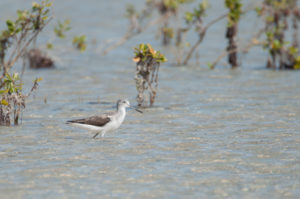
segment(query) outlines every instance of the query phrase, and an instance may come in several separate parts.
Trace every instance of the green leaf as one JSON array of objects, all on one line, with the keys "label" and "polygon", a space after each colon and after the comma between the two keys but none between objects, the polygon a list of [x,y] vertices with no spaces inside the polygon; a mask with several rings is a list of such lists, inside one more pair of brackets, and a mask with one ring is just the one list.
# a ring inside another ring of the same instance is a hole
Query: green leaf
[{"label": "green leaf", "polygon": [[82,52],[86,50],[86,36],[84,35],[80,35],[82,36],[75,36],[73,39],[73,45],[74,45],[76,49],[80,50]]},{"label": "green leaf", "polygon": [[277,50],[279,50],[281,47],[282,46],[280,41],[276,39],[275,39],[272,44],[272,49]]},{"label": "green leaf", "polygon": [[200,4],[200,9],[204,11],[208,8],[209,4],[207,0],[203,0]]},{"label": "green leaf", "polygon": [[137,14],[137,12],[133,4],[128,4],[126,7],[126,15],[124,15],[128,18],[132,18],[131,17]]},{"label": "green leaf", "polygon": [[33,2],[32,5],[32,10],[33,12],[37,10],[41,7],[41,5],[35,2]]},{"label": "green leaf", "polygon": [[0,90],[0,94],[2,94],[0,95],[8,93],[8,90],[6,89],[4,90]]},{"label": "green leaf", "polygon": [[37,83],[43,80],[43,78],[39,77],[41,78],[37,78],[33,81],[36,82],[37,82]]},{"label": "green leaf", "polygon": [[47,48],[48,49],[53,49],[53,44],[49,43],[48,42],[46,46]]},{"label": "green leaf", "polygon": [[19,76],[18,73],[14,73],[12,78],[13,78],[14,81],[19,80]]},{"label": "green leaf", "polygon": [[230,27],[237,23],[239,21],[240,17],[242,14],[242,8],[241,10],[242,5],[240,1],[241,0],[225,0],[225,4],[228,9],[229,9],[228,18],[228,27]]},{"label": "green leaf", "polygon": [[1,104],[6,106],[10,104],[4,99],[2,99],[1,102]]},{"label": "green leaf", "polygon": [[47,7],[51,7],[53,4],[53,2],[50,2],[45,5]]},{"label": "green leaf", "polygon": [[164,55],[159,52],[160,51],[155,51],[151,45],[150,44],[146,44],[140,43],[142,44],[139,44],[138,48],[134,48],[134,52],[135,56],[133,59],[134,62],[137,62],[144,61],[150,58],[154,59],[157,62],[166,62],[167,60]]},{"label": "green leaf", "polygon": [[15,31],[15,23],[10,20],[7,20],[6,22],[8,29],[11,33]]},{"label": "green leaf", "polygon": [[300,68],[300,56],[299,56],[297,57],[296,58],[294,68],[295,70],[299,70]]},{"label": "green leaf", "polygon": [[8,27],[14,26],[14,24],[11,20],[7,20],[6,23]]},{"label": "green leaf", "polygon": [[209,62],[208,64],[207,62],[208,67],[211,69],[215,68],[214,67],[213,64]]},{"label": "green leaf", "polygon": [[186,12],[185,15],[185,20],[187,24],[188,22],[188,24],[192,22],[193,21],[193,17],[194,17],[193,13],[189,12]]},{"label": "green leaf", "polygon": [[292,55],[293,55],[297,54],[299,50],[297,50],[299,49],[293,46],[292,45],[289,49],[289,53]]},{"label": "green leaf", "polygon": [[54,31],[57,37],[61,38],[65,38],[65,32],[69,31],[71,29],[70,24],[70,20],[68,19],[66,19],[63,23],[59,21],[58,20],[58,24],[54,27]]},{"label": "green leaf", "polygon": [[43,14],[43,15],[47,15],[50,11],[49,9],[46,9]]},{"label": "green leaf", "polygon": [[270,23],[274,21],[274,17],[272,16],[267,16],[266,19],[266,21]]}]

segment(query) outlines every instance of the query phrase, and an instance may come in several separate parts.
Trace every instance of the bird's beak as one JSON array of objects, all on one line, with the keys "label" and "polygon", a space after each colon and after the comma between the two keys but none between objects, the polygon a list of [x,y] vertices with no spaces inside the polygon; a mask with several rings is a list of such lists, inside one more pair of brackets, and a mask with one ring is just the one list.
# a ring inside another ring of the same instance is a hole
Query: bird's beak
[{"label": "bird's beak", "polygon": [[140,110],[135,108],[133,109],[140,113],[144,113]]},{"label": "bird's beak", "polygon": [[135,110],[136,111],[140,113],[144,113],[142,111],[136,108],[130,106],[130,108]]}]

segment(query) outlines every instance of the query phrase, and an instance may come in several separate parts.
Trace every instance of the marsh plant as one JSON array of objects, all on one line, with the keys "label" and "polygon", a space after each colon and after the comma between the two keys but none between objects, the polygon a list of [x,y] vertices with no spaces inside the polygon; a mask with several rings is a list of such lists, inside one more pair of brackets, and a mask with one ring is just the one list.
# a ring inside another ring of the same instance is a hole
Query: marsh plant
[{"label": "marsh plant", "polygon": [[3,80],[3,85],[2,90],[0,90],[1,97],[0,98],[0,125],[10,126],[11,124],[11,120],[13,119],[14,124],[17,125],[19,124],[19,120],[21,112],[25,107],[25,103],[27,98],[31,95],[32,92],[36,90],[38,86],[38,82],[42,80],[43,79],[39,78],[35,79],[32,87],[29,93],[25,94],[22,93],[22,84],[19,76],[16,72],[12,76],[7,73],[5,78]]},{"label": "marsh plant", "polygon": [[86,43],[86,36],[84,35],[79,35],[81,36],[76,36],[73,38],[73,42],[72,42],[74,47],[81,52],[84,52],[86,49],[87,44]]},{"label": "marsh plant", "polygon": [[[55,66],[54,60],[49,56],[46,50],[43,50],[41,48],[33,47],[34,48],[30,49],[26,55],[29,67],[34,69],[41,68],[50,68]],[[55,38],[61,39],[65,39],[68,37],[67,32],[72,29],[70,25],[71,21],[67,19],[62,22],[59,19],[54,27],[54,32]],[[86,49],[87,44],[86,43],[86,38],[85,34],[80,36],[74,36],[72,42],[73,48],[83,53]],[[54,49],[53,41],[48,41],[46,45],[46,49],[50,50]]]},{"label": "marsh plant", "polygon": [[[43,50],[40,48],[38,48],[34,45],[25,55],[24,60],[25,64],[34,69],[45,68],[50,68],[54,67],[54,60],[49,56],[48,56],[47,52]],[[70,30],[70,20],[66,20],[62,23],[59,19],[56,26],[54,26],[54,30],[55,36],[62,39],[66,37],[65,36],[66,32]],[[51,41],[46,44],[47,49],[53,49],[53,45]]]},{"label": "marsh plant", "polygon": [[225,0],[225,5],[226,7],[229,11],[227,17],[228,20],[226,33],[226,37],[228,40],[228,45],[227,49],[228,55],[228,63],[234,68],[238,66],[237,51],[237,39],[238,27],[238,23],[242,14],[242,4],[241,4],[240,0]]},{"label": "marsh plant", "polygon": [[172,21],[176,20],[178,14],[181,7],[185,4],[193,2],[195,0],[146,0],[144,8],[138,9],[132,4],[127,5],[126,12],[125,16],[129,21],[128,29],[125,35],[119,40],[106,48],[103,52],[105,54],[118,47],[122,45],[129,40],[135,36],[147,31],[151,26],[156,26],[156,31],[158,36],[161,40],[163,45],[169,45],[174,37],[176,31],[177,32],[176,28],[170,26],[171,22]]},{"label": "marsh plant", "polygon": [[36,79],[29,94],[22,94],[22,77],[24,70],[24,66],[21,72],[21,75],[16,74],[11,74],[10,70],[21,57],[24,57],[32,43],[34,42],[39,34],[51,19],[50,14],[50,7],[53,5],[47,1],[43,1],[39,4],[33,2],[31,10],[21,10],[17,11],[17,20],[6,20],[6,28],[0,34],[0,70],[1,74],[0,79],[0,125],[5,125],[10,126],[12,115],[14,119],[14,124],[18,124],[21,110],[25,107],[25,101],[31,92],[35,90],[40,79]]},{"label": "marsh plant", "polygon": [[[128,6],[126,16],[130,22],[128,31],[123,38],[106,49],[105,53],[123,44],[134,36],[147,31],[152,26],[158,27],[153,34],[157,35],[157,31],[161,37],[162,45],[174,45],[174,49],[177,65],[187,65],[195,54],[197,49],[204,40],[208,29],[223,20],[226,25],[226,30],[224,28],[225,38],[229,42],[222,52],[217,55],[215,60],[207,65],[212,69],[227,56],[227,61],[231,68],[235,68],[240,65],[238,58],[239,53],[247,54],[253,46],[261,46],[268,51],[267,68],[290,69],[300,69],[299,33],[298,29],[300,18],[300,11],[297,0],[262,0],[260,5],[256,10],[253,2],[248,2],[240,0],[223,0],[222,2],[226,9],[225,13],[216,14],[210,21],[205,18],[211,7],[208,0],[202,0],[193,6],[189,12],[181,13],[184,4],[195,2],[191,0],[145,0],[145,5],[144,9],[139,10],[133,5]],[[262,21],[265,24],[263,28],[254,28],[250,39],[242,40],[238,40],[238,27],[240,23],[244,23],[242,16],[249,12],[253,12],[257,11],[259,17],[256,24],[261,24]],[[196,33],[197,40],[191,40],[187,37]],[[262,34],[266,37],[262,41]]]},{"label": "marsh plant", "polygon": [[136,82],[136,88],[138,92],[137,98],[138,106],[141,106],[146,104],[147,93],[146,93],[148,90],[149,100],[149,104],[151,107],[154,103],[157,92],[158,82],[158,76],[159,68],[160,64],[167,61],[167,60],[164,55],[159,52],[160,51],[155,51],[150,44],[140,44],[135,50],[134,52],[135,56],[133,59],[134,62],[136,62],[136,74],[135,78]]},{"label": "marsh plant", "polygon": [[172,39],[174,38],[175,32],[177,32],[176,28],[170,26],[170,23],[171,19],[176,19],[176,17],[179,13],[180,7],[185,4],[187,4],[193,2],[193,0],[152,0],[151,2],[154,4],[159,13],[163,20],[162,21],[162,26],[161,24],[160,32],[162,36],[162,44],[164,45],[168,45],[170,44]]},{"label": "marsh plant", "polygon": [[45,68],[50,68],[54,67],[54,60],[50,57],[47,54],[47,53],[38,48],[30,48],[26,53],[24,59],[24,64],[29,66],[29,67],[34,69]]},{"label": "marsh plant", "polygon": [[[67,37],[66,33],[71,30],[71,21],[68,19],[67,19],[62,22],[59,20],[58,20],[56,25],[54,28],[54,32],[57,37],[61,39],[65,39]],[[84,35],[75,35],[73,38],[72,42],[73,46],[76,50],[80,50],[78,51],[83,52],[86,50],[87,43],[86,45],[86,36]],[[52,43],[48,43],[47,46],[51,49],[53,48],[53,44]]]},{"label": "marsh plant", "polygon": [[[185,23],[184,28],[182,28],[178,29],[176,39],[176,48],[178,49],[177,62],[178,65],[183,64],[183,65],[187,65],[188,63],[195,51],[200,45],[204,39],[206,35],[207,30],[213,25],[226,17],[226,14],[223,14],[206,23],[204,19],[206,15],[207,9],[209,8],[209,4],[207,0],[204,0],[200,3],[191,11],[186,12],[184,17],[185,21]],[[185,36],[190,30],[194,30],[194,31],[197,35],[198,39],[194,42],[189,42],[185,40]],[[185,53],[184,51],[185,47],[188,47],[188,51]],[[184,57],[183,62],[182,61],[181,57]]]},{"label": "marsh plant", "polygon": [[189,47],[190,46],[189,42],[185,41],[184,37],[188,31],[189,31],[193,28],[194,28],[197,35],[198,35],[198,39],[192,46],[189,50],[183,62],[184,65],[186,65],[194,52],[203,40],[205,36],[207,27],[204,27],[203,22],[203,18],[205,17],[207,8],[208,8],[208,1],[205,0],[199,4],[192,12],[189,11],[185,13],[185,18],[184,16],[185,22],[185,27],[183,28],[178,29],[176,39],[176,46],[180,55],[181,56],[176,56],[177,58],[177,64],[181,64],[182,60],[181,61],[181,57],[185,56],[183,54],[184,47],[185,47],[187,43]]},{"label": "marsh plant", "polygon": [[[265,31],[266,38],[263,44],[264,49],[266,49],[269,53],[267,64],[267,68],[290,69],[300,69],[300,56],[299,52],[298,29],[298,25],[300,21],[300,10],[297,4],[297,0],[265,0],[260,8],[257,8],[257,12],[259,16],[264,18],[265,24]],[[292,30],[293,34],[292,40],[287,40],[287,34],[289,34],[289,30]]]},{"label": "marsh plant", "polygon": [[[121,45],[133,37],[146,31],[150,27],[155,25],[158,27],[157,31],[161,37],[162,43],[164,45],[170,45],[172,40],[174,40],[175,47],[177,50],[176,60],[178,65],[187,65],[192,56],[205,37],[207,30],[213,25],[221,20],[226,18],[227,13],[217,16],[212,20],[204,24],[204,17],[206,16],[206,12],[209,6],[208,0],[203,0],[191,11],[185,13],[184,18],[185,24],[181,25],[178,25],[178,16],[181,17],[183,13],[180,13],[181,7],[186,4],[194,2],[194,0],[147,0],[144,9],[140,10],[137,10],[134,5],[128,5],[126,16],[130,22],[129,28],[125,36],[115,43],[104,50],[104,54]],[[185,39],[186,34],[193,29],[198,36],[197,42],[187,42]],[[172,21],[176,21],[176,27],[171,27]],[[158,15],[153,15],[154,11],[157,11]]]},{"label": "marsh plant", "polygon": [[57,22],[56,26],[54,27],[54,31],[55,35],[59,38],[65,38],[66,36],[66,32],[70,30],[71,30],[71,26],[70,25],[71,21],[68,19],[64,20],[62,23],[59,19]]}]

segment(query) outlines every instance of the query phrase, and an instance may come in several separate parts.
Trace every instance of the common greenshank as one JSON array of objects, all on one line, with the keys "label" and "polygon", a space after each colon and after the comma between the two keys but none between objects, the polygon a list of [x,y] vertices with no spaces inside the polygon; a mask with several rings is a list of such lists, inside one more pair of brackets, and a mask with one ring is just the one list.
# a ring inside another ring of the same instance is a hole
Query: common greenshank
[{"label": "common greenshank", "polygon": [[[118,129],[123,122],[125,118],[126,114],[126,108],[131,108],[130,104],[128,100],[118,100],[117,103],[117,109],[115,112],[103,114],[98,116],[94,116],[86,118],[67,121],[67,124],[72,124],[81,128],[87,129],[91,131],[97,133],[92,137],[95,138],[101,133],[102,138],[104,136],[106,132],[112,131]],[[134,109],[139,112],[141,113],[143,112],[135,108]]]}]

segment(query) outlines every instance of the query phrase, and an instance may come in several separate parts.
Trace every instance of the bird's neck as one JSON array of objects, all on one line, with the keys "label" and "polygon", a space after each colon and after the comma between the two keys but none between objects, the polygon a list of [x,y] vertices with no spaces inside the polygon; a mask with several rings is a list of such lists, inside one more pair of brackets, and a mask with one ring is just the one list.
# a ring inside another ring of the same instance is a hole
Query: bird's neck
[{"label": "bird's neck", "polygon": [[118,110],[117,111],[121,113],[123,115],[124,114],[125,116],[126,112],[126,108],[124,107],[118,107]]},{"label": "bird's neck", "polygon": [[123,121],[126,115],[126,108],[124,107],[119,107],[117,111],[119,112],[119,116],[118,117]]}]

